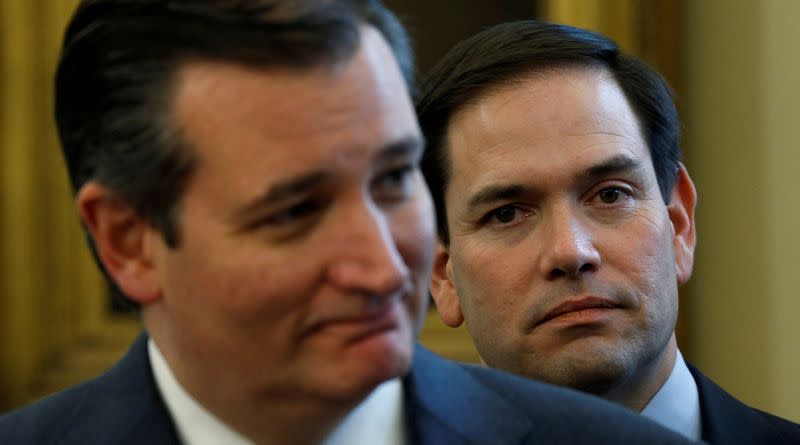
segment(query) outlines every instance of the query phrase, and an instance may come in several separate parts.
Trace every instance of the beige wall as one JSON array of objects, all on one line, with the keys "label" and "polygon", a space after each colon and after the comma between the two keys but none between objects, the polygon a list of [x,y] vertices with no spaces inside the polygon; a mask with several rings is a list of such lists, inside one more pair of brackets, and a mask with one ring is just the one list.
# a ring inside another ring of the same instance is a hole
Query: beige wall
[{"label": "beige wall", "polygon": [[78,0],[0,0],[0,412],[29,400],[36,391],[37,381],[63,357],[65,353],[90,332],[97,330],[105,308],[103,284],[89,254],[73,206],[53,122],[53,77],[62,30]]},{"label": "beige wall", "polygon": [[771,407],[800,423],[800,346],[800,274],[798,270],[800,262],[800,144],[797,133],[800,122],[800,59],[800,2],[789,0],[772,0],[765,3],[765,24],[769,32],[765,35],[764,64],[770,68],[765,78],[765,145],[767,152],[767,188],[769,192],[767,209],[770,223],[768,239],[769,250],[767,267],[770,279],[770,294],[775,299],[769,306],[770,336],[773,364],[770,369],[773,378]]},{"label": "beige wall", "polygon": [[698,247],[695,275],[683,303],[689,306],[687,356],[720,384],[745,402],[800,422],[800,321],[800,274],[796,270],[800,263],[800,176],[800,151],[794,133],[800,123],[800,27],[800,3],[792,0],[705,0],[685,2],[684,20],[685,96],[681,98],[686,138],[687,163],[700,192],[698,212]]}]

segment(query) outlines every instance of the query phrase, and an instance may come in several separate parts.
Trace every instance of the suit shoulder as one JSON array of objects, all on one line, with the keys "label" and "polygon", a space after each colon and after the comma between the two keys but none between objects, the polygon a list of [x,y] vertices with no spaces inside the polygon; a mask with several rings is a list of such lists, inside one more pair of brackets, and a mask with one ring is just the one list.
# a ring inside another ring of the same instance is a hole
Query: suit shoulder
[{"label": "suit shoulder", "polygon": [[760,443],[793,444],[800,443],[800,425],[795,423],[749,406],[737,399],[726,391],[695,367],[686,363],[697,384],[700,400],[704,439],[712,443]]},{"label": "suit shoulder", "polygon": [[176,443],[176,434],[168,412],[162,401],[151,372],[146,347],[147,338],[141,335],[127,353],[116,365],[98,377],[50,396],[6,415],[0,418],[0,444],[11,443],[64,444],[153,443],[152,437],[159,437],[158,443]]},{"label": "suit shoulder", "polygon": [[524,443],[542,443],[542,438],[550,436],[552,443],[594,443],[635,444],[646,443],[650,445],[661,444],[681,444],[692,443],[685,438],[625,408],[600,398],[576,391],[493,370],[470,366],[469,372],[486,384],[491,386],[513,404],[531,414],[535,426]]},{"label": "suit shoulder", "polygon": [[796,444],[800,443],[800,424],[788,420],[754,408],[752,408],[756,413],[764,419],[764,421],[772,426],[778,435],[784,439],[786,444]]},{"label": "suit shoulder", "polygon": [[31,404],[8,413],[0,417],[0,443],[56,443],[66,430],[66,426],[72,423],[75,418],[75,413],[82,411],[94,385],[94,381],[90,381],[46,397]]},{"label": "suit shoulder", "polygon": [[[512,429],[525,438],[522,443],[553,444],[684,444],[690,442],[682,437],[633,412],[599,398],[517,376],[493,369],[451,362],[437,357],[428,351],[421,350],[419,356],[423,365],[415,364],[415,384],[426,403],[431,416],[435,416],[452,425],[466,437],[470,434],[480,437],[482,430],[491,431],[498,437]],[[457,409],[458,415],[452,414]]]}]

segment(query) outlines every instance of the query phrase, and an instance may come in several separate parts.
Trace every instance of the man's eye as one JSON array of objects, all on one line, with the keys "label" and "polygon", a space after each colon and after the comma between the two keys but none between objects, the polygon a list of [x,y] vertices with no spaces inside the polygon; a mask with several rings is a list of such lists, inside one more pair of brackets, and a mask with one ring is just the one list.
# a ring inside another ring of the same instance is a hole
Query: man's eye
[{"label": "man's eye", "polygon": [[611,204],[619,200],[622,192],[616,188],[607,188],[600,191],[598,195],[601,201],[606,204]]},{"label": "man's eye", "polygon": [[519,211],[516,207],[512,206],[505,206],[497,209],[490,213],[490,217],[495,220],[501,223],[506,224],[511,222],[515,220]]},{"label": "man's eye", "polygon": [[603,189],[596,195],[600,200],[604,204],[614,204],[621,200],[627,197],[631,196],[631,193],[622,188],[618,187],[608,187]]},{"label": "man's eye", "polygon": [[390,171],[383,175],[380,179],[384,186],[392,186],[403,185],[409,178],[413,169],[411,166],[405,166]]},{"label": "man's eye", "polygon": [[377,195],[381,198],[386,198],[390,199],[406,197],[410,192],[411,184],[411,180],[414,168],[410,165],[390,170],[380,175],[374,182],[373,186]]},{"label": "man's eye", "polygon": [[278,225],[289,224],[302,219],[314,213],[320,209],[320,206],[317,202],[309,200],[298,203],[282,211],[270,215],[262,220],[263,223],[267,225]]}]

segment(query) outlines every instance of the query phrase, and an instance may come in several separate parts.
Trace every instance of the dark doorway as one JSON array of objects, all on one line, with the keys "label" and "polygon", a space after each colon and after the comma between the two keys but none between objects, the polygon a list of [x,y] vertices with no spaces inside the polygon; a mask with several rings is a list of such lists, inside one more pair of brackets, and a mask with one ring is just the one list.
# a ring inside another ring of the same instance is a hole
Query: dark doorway
[{"label": "dark doorway", "polygon": [[413,42],[419,75],[424,76],[432,67],[453,45],[491,25],[507,21],[536,18],[537,4],[535,0],[415,0],[384,0],[385,4],[396,13],[408,30]]}]

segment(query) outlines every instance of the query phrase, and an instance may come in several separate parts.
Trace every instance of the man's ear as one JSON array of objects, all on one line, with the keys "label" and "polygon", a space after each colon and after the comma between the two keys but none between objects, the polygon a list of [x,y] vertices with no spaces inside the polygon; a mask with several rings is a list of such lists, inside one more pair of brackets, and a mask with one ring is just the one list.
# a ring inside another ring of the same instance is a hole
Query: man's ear
[{"label": "man's ear", "polygon": [[678,285],[686,284],[692,273],[695,247],[696,243],[695,210],[697,195],[695,187],[684,165],[679,164],[678,178],[672,194],[668,210],[674,233],[673,240]]},{"label": "man's ear", "polygon": [[156,233],[147,222],[143,220],[127,202],[116,196],[107,188],[95,182],[89,182],[80,189],[76,198],[76,203],[80,217],[92,237],[99,258],[109,275],[129,298],[141,305],[145,305],[157,301],[161,296],[161,291],[154,268],[153,256]]},{"label": "man's ear", "polygon": [[454,328],[460,326],[464,320],[452,275],[452,268],[448,249],[439,241],[436,248],[434,265],[431,277],[430,290],[440,317],[446,325]]}]

